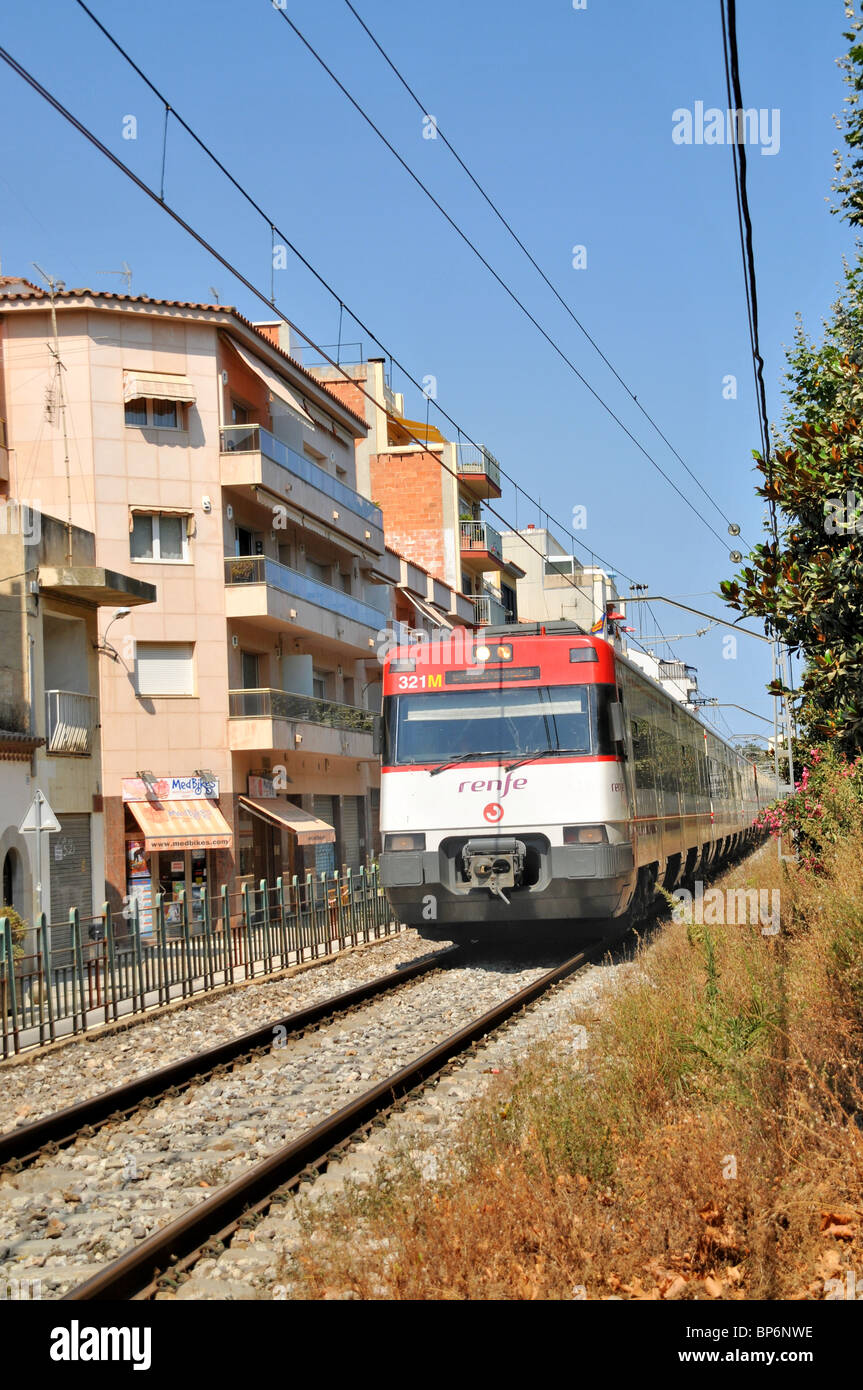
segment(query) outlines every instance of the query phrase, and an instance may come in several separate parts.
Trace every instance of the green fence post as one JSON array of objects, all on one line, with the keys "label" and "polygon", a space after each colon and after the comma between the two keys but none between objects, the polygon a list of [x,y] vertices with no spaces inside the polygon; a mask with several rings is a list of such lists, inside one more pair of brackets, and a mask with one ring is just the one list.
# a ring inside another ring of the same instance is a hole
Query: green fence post
[{"label": "green fence post", "polygon": [[[343,949],[345,942],[345,926],[344,899],[345,885],[340,877],[337,877],[338,938],[339,949]],[[350,870],[348,868],[345,872],[349,874]]]},{"label": "green fence post", "polygon": [[179,890],[178,895],[181,917],[183,964],[182,987],[182,996],[193,993],[190,930],[187,894],[185,887]]},{"label": "green fence post", "polygon": [[295,873],[290,876],[290,897],[293,903],[293,939],[295,943],[297,960],[302,960],[305,949],[303,939],[303,898],[300,889],[300,875]]},{"label": "green fence post", "polygon": [[42,979],[42,988],[46,993],[46,1002],[48,1021],[49,1040],[53,1042],[56,1036],[54,998],[53,974],[50,943],[50,935],[45,913],[41,912],[38,917],[38,932],[40,963],[40,968]]},{"label": "green fence post", "polygon": [[225,962],[224,973],[226,981],[234,983],[233,942],[230,911],[230,897],[227,884],[222,884],[220,891],[220,900],[223,942],[223,949],[225,953]]},{"label": "green fence post", "polygon": [[[87,1025],[87,1002],[85,995],[84,969],[79,910],[76,906],[69,910],[69,919],[71,928],[74,978],[76,982],[80,1008],[81,1024],[81,1030],[85,1032]],[[73,987],[73,1031],[77,1032],[77,1018],[75,1010],[75,991]]]},{"label": "green fence post", "polygon": [[356,945],[355,924],[353,900],[353,882],[352,869],[349,865],[346,870],[346,885],[348,926],[349,930],[350,942],[352,946]]},{"label": "green fence post", "polygon": [[263,932],[264,967],[265,973],[271,973],[273,968],[272,961],[272,949],[270,927],[270,913],[268,885],[266,879],[260,879],[259,890],[262,898],[264,919]]},{"label": "green fence post", "polygon": [[242,885],[242,909],[246,942],[246,949],[247,959],[245,965],[246,978],[254,977],[254,952],[252,922],[252,910],[250,900],[250,886],[247,882]]},{"label": "green fence post", "polygon": [[[129,913],[133,948],[133,991],[132,1000],[133,1012],[145,1010],[145,988],[143,962],[143,949],[141,937],[139,907],[139,900],[135,897],[131,897],[125,910]],[[137,986],[138,1007],[136,1010],[136,984]]]},{"label": "green fence post", "polygon": [[[327,886],[327,874],[325,870],[320,873],[321,895],[321,901],[318,911],[318,927],[316,935],[316,948],[315,955],[320,956],[321,948],[328,941],[330,929],[329,922],[329,906]],[[324,952],[324,954],[328,954],[328,943]]]},{"label": "green fence post", "polygon": [[7,971],[6,964],[5,917],[0,919],[0,1018],[2,1018],[2,1034],[3,1056],[4,1060],[8,1055],[8,1040],[7,1021],[8,1017],[7,1000]]},{"label": "green fence post", "polygon": [[18,1023],[17,998],[15,971],[15,963],[11,924],[8,916],[3,916],[0,920],[4,943],[5,969],[5,976],[7,983],[7,994],[8,1008],[11,1015],[12,1025],[13,1051],[18,1054],[20,1046]]},{"label": "green fence post", "polygon": [[365,865],[360,865],[360,910],[363,936],[364,940],[369,940],[369,929],[367,907],[367,886],[366,882]]},{"label": "green fence post", "polygon": [[[116,955],[112,911],[108,901],[103,903],[102,914],[105,932],[106,954],[106,968],[110,981],[111,1005],[111,1013],[114,1021],[118,1020],[118,983],[116,975]],[[105,1021],[108,1022],[108,988],[106,979],[105,1004]]]},{"label": "green fence post", "polygon": [[205,990],[214,988],[213,945],[211,923],[210,900],[209,895],[205,890],[201,896],[204,943],[204,978]]},{"label": "green fence post", "polygon": [[279,952],[282,969],[288,964],[287,929],[285,910],[285,897],[283,876],[279,875],[276,882],[276,890],[279,914]]},{"label": "green fence post", "polygon": [[156,896],[156,905],[155,909],[159,960],[159,1003],[164,1004],[170,1001],[170,988],[168,976],[168,960],[165,917],[164,910],[164,895],[160,889]]}]

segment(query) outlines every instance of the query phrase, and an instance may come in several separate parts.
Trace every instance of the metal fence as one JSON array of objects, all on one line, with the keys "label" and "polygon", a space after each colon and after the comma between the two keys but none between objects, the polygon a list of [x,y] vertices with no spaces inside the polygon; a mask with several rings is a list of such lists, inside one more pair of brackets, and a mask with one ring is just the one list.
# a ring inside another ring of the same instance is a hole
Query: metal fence
[{"label": "metal fence", "polygon": [[151,917],[143,925],[137,902],[132,899],[122,915],[112,913],[107,902],[97,915],[82,918],[77,908],[70,910],[68,923],[48,923],[43,913],[37,925],[37,953],[16,955],[9,918],[0,916],[0,1022],[4,1057],[213,988],[262,976],[399,930],[383,892],[376,865],[356,873],[307,875],[304,879],[278,880],[274,886],[245,884],[240,892],[230,893],[225,885],[217,897],[157,894]]}]

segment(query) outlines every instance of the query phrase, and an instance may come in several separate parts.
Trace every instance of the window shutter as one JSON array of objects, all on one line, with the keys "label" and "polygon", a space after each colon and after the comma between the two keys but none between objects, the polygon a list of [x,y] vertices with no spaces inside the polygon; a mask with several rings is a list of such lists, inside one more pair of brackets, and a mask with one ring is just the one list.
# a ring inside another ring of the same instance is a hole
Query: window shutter
[{"label": "window shutter", "polygon": [[138,642],[136,646],[137,662],[137,687],[139,695],[194,695],[193,643],[158,643]]}]

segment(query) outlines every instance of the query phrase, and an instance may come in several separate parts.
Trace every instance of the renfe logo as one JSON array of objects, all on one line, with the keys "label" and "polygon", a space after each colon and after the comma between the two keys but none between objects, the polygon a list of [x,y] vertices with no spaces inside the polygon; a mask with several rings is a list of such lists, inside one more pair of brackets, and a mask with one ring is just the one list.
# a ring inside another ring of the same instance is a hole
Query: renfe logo
[{"label": "renfe logo", "polygon": [[499,793],[502,800],[507,795],[509,790],[518,790],[526,786],[528,781],[527,777],[520,777],[513,780],[509,772],[502,784],[500,779],[466,781],[459,783],[458,790],[459,794],[468,788],[471,792],[495,791]]}]

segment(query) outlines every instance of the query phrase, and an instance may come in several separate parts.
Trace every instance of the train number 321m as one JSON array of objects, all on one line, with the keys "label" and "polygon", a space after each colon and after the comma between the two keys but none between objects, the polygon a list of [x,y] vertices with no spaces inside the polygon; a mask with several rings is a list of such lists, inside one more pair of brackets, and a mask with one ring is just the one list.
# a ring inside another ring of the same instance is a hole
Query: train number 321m
[{"label": "train number 321m", "polygon": [[401,676],[397,678],[397,689],[402,690],[417,690],[427,688],[442,688],[442,674],[419,675]]}]

